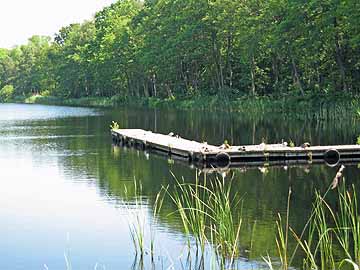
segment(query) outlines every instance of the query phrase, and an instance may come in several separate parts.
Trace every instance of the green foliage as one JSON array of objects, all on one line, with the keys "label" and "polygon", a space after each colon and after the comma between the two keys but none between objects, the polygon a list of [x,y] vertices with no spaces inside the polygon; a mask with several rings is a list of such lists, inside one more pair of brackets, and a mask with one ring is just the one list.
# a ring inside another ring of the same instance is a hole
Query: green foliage
[{"label": "green foliage", "polygon": [[5,85],[0,91],[0,101],[6,102],[10,100],[13,97],[14,93],[14,87],[11,85]]}]

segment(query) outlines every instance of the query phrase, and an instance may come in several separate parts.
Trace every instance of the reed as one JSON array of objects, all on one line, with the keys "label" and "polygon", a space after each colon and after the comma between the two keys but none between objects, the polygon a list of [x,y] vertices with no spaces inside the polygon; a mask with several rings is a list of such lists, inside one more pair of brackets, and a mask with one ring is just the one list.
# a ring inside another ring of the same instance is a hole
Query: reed
[{"label": "reed", "polygon": [[269,255],[268,256],[268,253],[266,257],[263,256],[262,258],[263,260],[266,264],[269,270],[274,270],[274,268],[273,263]]},{"label": "reed", "polygon": [[353,184],[349,191],[346,190],[344,184],[339,190],[339,207],[340,209],[336,216],[334,216],[334,220],[336,225],[335,232],[337,239],[345,253],[348,259],[354,262],[358,265],[360,265],[360,228],[359,211],[357,198],[355,186]]},{"label": "reed", "polygon": [[[279,214],[276,224],[276,243],[280,264],[275,266],[269,255],[262,258],[270,270],[276,269],[289,270],[292,266],[292,261],[299,246],[302,251],[303,257],[303,269],[315,269],[319,270],[332,269],[340,269],[346,265],[355,270],[359,270],[360,256],[360,227],[358,203],[355,186],[346,189],[345,181],[341,181],[343,169],[342,167],[324,194],[316,192],[311,214],[299,236],[290,226],[290,216],[291,188],[288,193],[286,213],[284,217]],[[164,187],[156,196],[153,211],[152,223],[150,229],[150,250],[152,262],[155,254],[155,231],[153,226],[157,219],[163,203],[165,194],[169,196],[176,208],[172,214],[178,213],[184,231],[190,256],[193,242],[196,249],[196,264],[200,268],[204,268],[205,256],[209,247],[211,256],[210,261],[210,269],[236,269],[235,261],[240,255],[239,241],[241,236],[242,217],[241,212],[243,200],[236,192],[232,192],[233,179],[227,179],[218,177],[209,179],[205,175],[201,180],[197,173],[194,184],[176,180],[175,188]],[[141,194],[141,186],[134,180],[135,195],[133,200],[126,205],[133,216],[129,225],[130,231],[137,258],[139,254],[141,263],[144,255],[144,238],[145,230],[143,210],[144,199]],[[329,192],[336,187],[338,195],[336,202],[330,201],[326,198]],[[297,244],[294,250],[289,250],[289,242],[292,234]],[[134,212],[132,208],[137,208]],[[237,209],[237,213],[233,209]]]},{"label": "reed", "polygon": [[[289,268],[295,255],[299,246],[304,254],[303,265],[303,269],[339,269],[345,264],[351,265],[355,270],[359,270],[360,256],[360,227],[358,203],[355,186],[353,185],[350,190],[346,190],[345,180],[342,182],[344,166],[341,166],[332,183],[323,195],[318,192],[315,193],[315,199],[311,214],[299,236],[291,227],[289,223],[289,219],[290,199],[291,191],[289,190],[286,215],[286,221],[284,226],[280,213],[276,225],[277,230],[276,243],[281,265],[281,269],[285,270]],[[332,206],[326,199],[327,193],[336,188],[338,189],[337,208]],[[297,243],[297,245],[289,258],[288,242],[289,230]],[[269,269],[274,269],[273,264],[269,256],[263,258]]]},{"label": "reed", "polygon": [[[190,234],[194,237],[197,251],[200,249],[203,255],[205,249],[205,245],[207,241],[206,232],[206,220],[210,218],[209,214],[209,206],[206,202],[205,196],[207,192],[203,192],[207,188],[204,186],[199,184],[199,179],[196,174],[196,180],[195,184],[188,184],[183,182],[179,182],[175,176],[174,177],[177,183],[175,190],[169,194],[180,216],[182,222],[183,228],[187,237],[187,244],[190,250],[191,246]],[[206,183],[206,177],[204,177],[204,183]]]},{"label": "reed", "polygon": [[[242,221],[240,212],[239,217],[235,215],[234,211],[242,200],[237,194],[232,194],[232,180],[221,179],[217,177],[208,182],[205,175],[202,183],[199,182],[199,177],[197,176],[194,184],[184,183],[177,182],[175,190],[169,194],[176,208],[176,212],[180,215],[184,231],[187,236],[187,242],[190,249],[190,236],[194,236],[195,242],[196,250],[200,250],[204,255],[205,246],[208,242],[213,246],[217,255],[220,260],[220,264],[224,265],[227,260],[231,265],[240,252],[239,245],[238,246]],[[207,237],[210,236],[210,241]]]},{"label": "reed", "polygon": [[333,229],[328,221],[329,219],[327,211],[327,207],[330,211],[331,215],[333,214],[330,207],[327,204],[323,197],[317,192],[316,195],[316,201],[315,205],[319,205],[321,207],[314,207],[314,217],[312,221],[312,226],[313,228],[312,232],[316,233],[317,244],[315,245],[314,254],[320,256],[320,269],[335,269],[335,262],[333,246],[333,236],[334,238]]},{"label": "reed", "polygon": [[[292,229],[294,237],[301,247],[305,254],[304,265],[304,269],[335,269],[341,266],[345,263],[350,263],[356,270],[360,263],[359,253],[360,247],[359,236],[360,238],[360,222],[358,216],[359,211],[358,206],[356,193],[354,185],[348,192],[343,181],[338,188],[338,211],[333,207],[317,192],[310,221],[309,230],[307,239],[300,239]],[[336,256],[335,247],[340,248],[339,252],[343,254],[341,260]]]},{"label": "reed", "polygon": [[[281,263],[282,269],[287,270],[289,266],[288,249],[289,224],[290,203],[291,193],[291,189],[289,189],[288,194],[287,204],[286,217],[285,228],[284,228],[281,216],[282,215],[278,214],[278,219],[276,222],[277,233],[276,240],[276,244]],[[264,261],[268,264],[272,261],[268,260]]]},{"label": "reed", "polygon": [[164,196],[168,189],[168,187],[164,187],[166,188],[162,188],[156,197],[153,208],[153,213],[152,222],[150,226],[150,248],[151,260],[154,261],[155,249],[155,222],[156,224],[158,220],[158,216],[163,204],[164,198]]},{"label": "reed", "polygon": [[130,217],[128,223],[130,234],[134,248],[136,257],[139,255],[141,261],[144,256],[145,250],[144,244],[145,228],[144,204],[142,193],[142,188],[141,184],[138,184],[134,178],[134,197],[131,199],[129,199],[128,192],[127,188],[125,186],[125,196],[127,199],[127,201],[131,201],[131,203],[125,202],[122,204],[127,211]]},{"label": "reed", "polygon": [[[210,215],[212,217],[211,221],[213,222],[212,230],[214,231],[215,238],[215,242],[217,245],[218,252],[223,256],[229,258],[232,262],[235,256],[239,255],[239,249],[238,245],[242,221],[241,210],[238,219],[233,213],[232,209],[236,209],[241,201],[237,194],[231,194],[232,184],[232,180],[229,180],[227,184],[225,178],[221,179],[217,178],[211,182],[210,188],[208,191],[210,195],[209,197]],[[240,209],[242,209],[241,205]]]}]

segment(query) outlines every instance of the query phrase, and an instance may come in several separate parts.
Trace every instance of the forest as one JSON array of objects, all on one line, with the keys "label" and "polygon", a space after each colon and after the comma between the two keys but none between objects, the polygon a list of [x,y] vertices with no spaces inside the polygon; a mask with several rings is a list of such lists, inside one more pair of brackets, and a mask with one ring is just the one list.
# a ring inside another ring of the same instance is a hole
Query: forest
[{"label": "forest", "polygon": [[53,37],[34,36],[29,39],[27,44],[8,49],[0,49],[0,100],[6,101],[18,96],[40,95],[67,98],[96,97],[113,97],[122,100],[153,97],[164,99],[189,98],[196,96],[224,95],[234,98],[246,95],[253,96],[305,95],[309,93],[319,93],[326,95],[347,93],[356,96],[360,90],[360,1],[356,0],[236,0],[120,0],[97,12],[91,20],[62,27]]}]

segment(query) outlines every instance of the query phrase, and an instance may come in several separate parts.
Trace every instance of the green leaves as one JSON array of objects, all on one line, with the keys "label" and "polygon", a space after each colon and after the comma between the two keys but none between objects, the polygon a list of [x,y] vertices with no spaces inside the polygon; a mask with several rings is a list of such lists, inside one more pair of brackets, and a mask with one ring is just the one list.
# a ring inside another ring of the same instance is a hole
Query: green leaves
[{"label": "green leaves", "polygon": [[0,101],[6,102],[10,100],[13,96],[14,92],[14,87],[11,85],[7,85],[3,87],[0,91]]},{"label": "green leaves", "polygon": [[360,31],[358,25],[360,14],[359,1],[353,0],[346,1],[330,0],[325,1],[245,0],[240,1],[226,0],[151,0],[145,2],[138,0],[120,0],[97,12],[92,20],[61,27],[51,44],[48,37],[33,36],[27,44],[10,50],[0,49],[0,89],[7,84],[12,84],[16,95],[28,95],[47,90],[53,95],[69,97],[98,96],[120,96],[124,98],[157,96],[164,98],[199,95],[226,95],[235,98],[240,94],[264,95],[290,92],[303,94],[307,91],[327,93],[340,90],[356,93],[360,90],[360,55],[359,51]]}]

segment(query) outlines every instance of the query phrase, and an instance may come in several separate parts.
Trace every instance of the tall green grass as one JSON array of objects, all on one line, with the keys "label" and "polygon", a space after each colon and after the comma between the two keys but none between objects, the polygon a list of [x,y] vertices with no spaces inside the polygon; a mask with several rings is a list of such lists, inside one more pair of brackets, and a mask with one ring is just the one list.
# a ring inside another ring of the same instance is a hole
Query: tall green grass
[{"label": "tall green grass", "polygon": [[176,188],[168,194],[172,200],[181,219],[184,231],[187,237],[187,243],[190,250],[191,246],[191,237],[194,237],[195,247],[203,255],[207,244],[213,247],[221,265],[223,265],[227,262],[231,265],[240,252],[239,242],[242,220],[241,215],[241,211],[236,215],[234,209],[238,209],[239,205],[242,201],[238,194],[232,194],[232,179],[217,178],[209,180],[204,176],[201,183],[197,175],[194,184],[177,181]]},{"label": "tall green grass", "polygon": [[310,222],[309,230],[307,239],[302,239],[293,232],[295,237],[305,254],[304,263],[304,268],[309,269],[337,269],[342,266],[345,262],[350,263],[356,270],[360,263],[359,251],[360,249],[360,243],[359,239],[360,235],[359,210],[358,206],[355,185],[348,190],[345,189],[345,183],[339,185],[337,202],[338,209],[330,204],[324,197],[317,193]]},{"label": "tall green grass", "polygon": [[156,196],[153,208],[153,214],[152,221],[150,227],[150,248],[151,260],[154,261],[155,251],[155,237],[156,235],[155,226],[158,221],[159,211],[160,213],[164,200],[164,196],[168,188],[168,187],[164,188],[163,187],[164,192],[160,191]]},{"label": "tall green grass", "polygon": [[276,244],[282,267],[285,270],[287,270],[289,266],[288,249],[289,225],[289,215],[290,205],[291,189],[289,189],[287,203],[286,219],[285,224],[285,228],[284,228],[282,219],[280,214],[278,214],[278,220],[276,221],[277,233],[276,240]]},{"label": "tall green grass", "polygon": [[[322,196],[319,192],[315,192],[315,199],[311,214],[300,235],[296,233],[289,223],[290,199],[291,192],[289,191],[285,226],[280,213],[276,225],[277,231],[276,242],[281,263],[280,269],[287,270],[291,265],[295,255],[301,256],[297,251],[297,247],[301,248],[303,256],[303,269],[317,269],[321,270],[334,269],[341,269],[346,264],[350,265],[353,269],[358,270],[360,263],[360,227],[358,201],[354,184],[350,189],[346,189],[345,180],[338,184],[342,177],[342,172],[344,168],[342,167],[337,174],[333,182]],[[287,244],[290,231],[298,245],[291,251],[292,255],[289,257],[290,251]],[[336,187],[338,193],[336,202],[328,201],[326,197],[330,191]],[[275,268],[269,256],[263,258],[270,270]]]},{"label": "tall green grass", "polygon": [[131,200],[125,185],[125,196],[128,198],[127,201],[131,201],[131,203],[124,203],[123,205],[127,211],[129,215],[129,220],[128,224],[130,233],[136,256],[136,258],[139,254],[141,260],[143,259],[145,252],[145,245],[144,241],[145,237],[145,225],[144,206],[144,202],[142,194],[142,186],[138,184],[138,183],[134,178],[134,195]]},{"label": "tall green grass", "polygon": [[[142,264],[143,258],[149,249],[152,263],[154,261],[156,246],[155,247],[156,240],[156,232],[155,227],[159,217],[159,213],[162,207],[164,199],[164,196],[168,188],[163,188],[157,195],[153,207],[152,221],[149,223],[146,222],[146,209],[148,205],[148,201],[142,194],[142,185],[134,178],[133,189],[133,193],[131,197],[125,185],[124,189],[126,201],[123,201],[123,208],[127,211],[128,215],[128,225],[131,238],[132,242],[134,248],[136,261],[139,256],[139,264]],[[146,239],[145,241],[148,232],[150,235],[150,242],[149,247],[146,247]]]},{"label": "tall green grass", "polygon": [[[355,186],[347,187],[342,178],[343,167],[337,174],[335,180],[323,194],[316,192],[312,209],[309,218],[299,234],[291,226],[290,221],[291,199],[291,189],[288,194],[286,212],[283,216],[279,214],[276,224],[276,233],[275,242],[277,247],[279,262],[268,255],[262,258],[270,270],[277,269],[287,270],[294,268],[293,261],[294,257],[302,258],[303,262],[302,269],[308,270],[313,269],[321,270],[334,269],[350,269],[359,270],[360,260],[360,226],[358,200]],[[174,188],[164,187],[155,198],[152,221],[156,223],[164,201],[164,196],[169,196],[176,210],[170,214],[177,214],[181,221],[181,226],[185,234],[188,251],[189,268],[194,264],[203,269],[209,254],[211,269],[236,269],[235,261],[241,256],[240,238],[241,234],[243,200],[233,189],[233,180],[220,177],[208,179],[205,174],[203,178],[196,175],[194,183],[176,180]],[[134,214],[129,226],[137,258],[139,255],[141,264],[145,253],[145,235],[146,231],[142,208],[144,204],[144,199],[141,194],[141,185],[134,181],[135,196],[128,210]],[[157,248],[155,244],[155,231],[153,226],[150,230],[150,251],[152,262]],[[337,192],[336,201],[328,199],[330,192]],[[295,241],[296,247],[291,250],[289,244],[292,236]],[[190,253],[195,250],[195,261],[192,261]],[[138,211],[132,211],[131,207],[135,207]]]},{"label": "tall green grass", "polygon": [[180,216],[182,223],[187,239],[187,244],[190,250],[191,246],[191,241],[190,236],[192,235],[195,239],[195,244],[197,251],[199,248],[203,254],[207,240],[206,233],[206,221],[212,217],[209,214],[209,206],[206,202],[206,191],[208,190],[206,186],[206,176],[204,179],[204,185],[200,185],[198,176],[196,174],[196,180],[195,184],[181,183],[177,180],[175,176],[177,183],[176,187],[173,192],[168,193],[172,200]]},{"label": "tall green grass", "polygon": [[340,207],[340,211],[336,216],[332,215],[337,226],[338,230],[336,230],[336,236],[343,249],[345,252],[348,259],[353,261],[358,265],[360,265],[360,221],[358,204],[355,186],[352,184],[352,188],[347,192],[343,186],[341,193],[339,192]]}]

